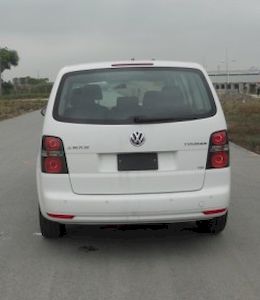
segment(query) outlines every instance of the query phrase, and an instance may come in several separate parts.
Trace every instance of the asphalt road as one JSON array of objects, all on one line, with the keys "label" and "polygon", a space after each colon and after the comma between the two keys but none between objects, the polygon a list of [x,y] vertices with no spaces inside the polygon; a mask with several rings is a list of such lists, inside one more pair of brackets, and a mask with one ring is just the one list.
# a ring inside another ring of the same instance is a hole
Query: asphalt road
[{"label": "asphalt road", "polygon": [[196,233],[194,224],[177,224],[164,228],[129,228],[124,231],[116,229],[85,226],[73,226],[69,228],[69,234],[62,239],[52,241],[44,240],[39,234],[35,177],[35,161],[42,120],[39,111],[13,119],[0,122],[0,300],[60,299],[87,300],[101,299],[126,300],[140,299],[144,300],[205,299],[260,299],[260,157],[236,146],[232,146],[232,201],[228,226],[222,234],[217,236]]}]

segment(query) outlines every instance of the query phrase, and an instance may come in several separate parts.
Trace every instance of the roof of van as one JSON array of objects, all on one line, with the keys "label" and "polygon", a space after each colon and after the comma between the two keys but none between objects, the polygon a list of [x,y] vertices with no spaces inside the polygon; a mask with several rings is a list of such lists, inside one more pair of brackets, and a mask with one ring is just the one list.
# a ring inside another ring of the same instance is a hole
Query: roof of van
[{"label": "roof of van", "polygon": [[81,64],[68,66],[64,67],[61,71],[62,74],[70,72],[86,70],[95,69],[117,68],[136,67],[172,67],[187,68],[198,69],[204,71],[203,67],[197,63],[189,62],[172,61],[152,60],[130,60],[126,61],[100,62]]}]

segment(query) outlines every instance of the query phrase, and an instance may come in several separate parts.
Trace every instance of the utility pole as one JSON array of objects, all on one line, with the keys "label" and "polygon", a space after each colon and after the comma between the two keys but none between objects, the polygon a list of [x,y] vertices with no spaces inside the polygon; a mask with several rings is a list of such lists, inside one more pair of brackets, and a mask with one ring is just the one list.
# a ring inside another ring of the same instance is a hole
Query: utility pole
[{"label": "utility pole", "polygon": [[225,54],[226,66],[227,80],[227,84],[229,84],[229,80],[230,82],[229,77],[229,59],[228,54],[228,50],[226,47],[225,52]]},{"label": "utility pole", "polygon": [[[1,56],[1,52],[0,53],[0,96],[2,96],[2,75],[1,77],[2,73],[2,65]],[[0,47],[0,52],[1,50],[1,49]]]}]

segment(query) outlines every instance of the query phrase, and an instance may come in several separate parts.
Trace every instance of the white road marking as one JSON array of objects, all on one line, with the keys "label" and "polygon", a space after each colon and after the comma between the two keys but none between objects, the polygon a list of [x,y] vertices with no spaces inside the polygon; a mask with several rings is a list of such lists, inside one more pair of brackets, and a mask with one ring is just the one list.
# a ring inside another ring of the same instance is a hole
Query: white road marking
[{"label": "white road marking", "polygon": [[39,232],[36,232],[32,234],[35,236],[41,236],[43,235]]}]

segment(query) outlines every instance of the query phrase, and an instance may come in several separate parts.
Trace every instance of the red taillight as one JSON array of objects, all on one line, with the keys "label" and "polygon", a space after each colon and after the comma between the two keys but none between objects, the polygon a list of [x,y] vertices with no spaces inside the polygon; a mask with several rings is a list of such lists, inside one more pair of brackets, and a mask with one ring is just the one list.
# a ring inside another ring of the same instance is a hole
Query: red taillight
[{"label": "red taillight", "polygon": [[51,136],[44,136],[42,142],[42,172],[46,173],[55,174],[63,174],[68,173],[65,154],[64,151],[62,140],[60,138]]},{"label": "red taillight", "polygon": [[44,146],[46,151],[58,151],[62,149],[62,143],[60,139],[56,137],[55,137],[48,136],[44,138]]},{"label": "red taillight", "polygon": [[209,145],[208,157],[207,162],[207,169],[216,168],[224,168],[229,166],[229,148],[227,131],[226,130],[222,130],[222,131],[215,132],[211,135]]},{"label": "red taillight", "polygon": [[47,215],[53,218],[64,219],[70,219],[74,218],[74,215],[60,214],[47,213]]},{"label": "red taillight", "polygon": [[227,135],[226,131],[218,131],[220,132],[213,133],[211,137],[211,141],[213,145],[225,145],[227,142]]},{"label": "red taillight", "polygon": [[48,173],[61,173],[63,168],[63,164],[62,159],[61,157],[49,157],[51,156],[44,158],[44,168],[47,174]]},{"label": "red taillight", "polygon": [[227,166],[229,157],[227,152],[221,151],[223,152],[220,152],[212,153],[211,158],[211,164],[213,168],[222,168]]}]

